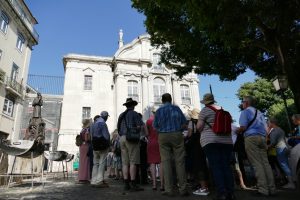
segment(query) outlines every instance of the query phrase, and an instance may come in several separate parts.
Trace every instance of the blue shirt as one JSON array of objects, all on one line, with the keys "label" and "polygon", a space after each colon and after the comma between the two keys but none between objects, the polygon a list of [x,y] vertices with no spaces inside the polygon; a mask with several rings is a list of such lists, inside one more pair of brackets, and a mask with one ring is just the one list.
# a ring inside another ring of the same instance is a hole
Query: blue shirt
[{"label": "blue shirt", "polygon": [[[265,137],[266,135],[266,127],[267,127],[265,119],[263,114],[258,110],[257,109],[257,114],[256,118],[252,124],[248,128],[244,133],[244,137],[261,135]],[[248,107],[242,111],[240,116],[239,121],[240,126],[242,126],[246,128],[253,118],[254,118],[256,109],[253,107]]]},{"label": "blue shirt", "polygon": [[182,126],[188,123],[183,113],[179,107],[171,104],[172,103],[166,103],[163,105],[156,111],[155,116],[153,123],[153,125],[158,132],[160,133],[177,132],[181,132],[182,130]]},{"label": "blue shirt", "polygon": [[110,140],[110,136],[107,125],[106,123],[102,117],[99,117],[95,123],[90,127],[90,133],[92,137],[99,137],[103,136],[106,140]]}]

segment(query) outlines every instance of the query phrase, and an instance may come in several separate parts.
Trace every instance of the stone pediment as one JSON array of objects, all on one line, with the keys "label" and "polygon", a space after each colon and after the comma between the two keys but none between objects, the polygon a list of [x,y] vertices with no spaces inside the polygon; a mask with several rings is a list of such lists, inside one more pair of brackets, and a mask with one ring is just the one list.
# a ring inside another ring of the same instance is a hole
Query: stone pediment
[{"label": "stone pediment", "polygon": [[151,56],[149,52],[151,52],[153,48],[150,43],[150,36],[147,34],[145,34],[138,37],[131,42],[119,48],[117,52],[115,53],[114,58],[117,59],[122,59],[141,60],[150,60]]},{"label": "stone pediment", "polygon": [[85,67],[82,71],[86,73],[94,73],[96,71],[94,70],[89,67],[86,68]]}]

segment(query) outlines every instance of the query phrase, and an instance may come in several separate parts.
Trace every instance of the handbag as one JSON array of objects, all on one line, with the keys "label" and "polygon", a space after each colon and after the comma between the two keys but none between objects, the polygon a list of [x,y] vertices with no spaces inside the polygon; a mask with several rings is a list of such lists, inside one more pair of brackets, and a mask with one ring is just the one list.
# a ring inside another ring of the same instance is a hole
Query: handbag
[{"label": "handbag", "polygon": [[255,120],[257,116],[257,109],[256,109],[254,117],[252,119],[247,126],[243,133],[242,133],[237,135],[237,138],[235,143],[233,147],[233,151],[238,153],[238,155],[244,159],[248,158],[247,157],[246,151],[245,149],[244,134],[243,134],[253,123]]}]

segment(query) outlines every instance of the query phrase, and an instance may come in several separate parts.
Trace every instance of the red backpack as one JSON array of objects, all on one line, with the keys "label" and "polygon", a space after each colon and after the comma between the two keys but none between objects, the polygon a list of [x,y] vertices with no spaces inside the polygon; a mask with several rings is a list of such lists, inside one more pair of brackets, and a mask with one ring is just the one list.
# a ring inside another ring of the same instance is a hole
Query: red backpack
[{"label": "red backpack", "polygon": [[206,106],[214,111],[215,111],[215,117],[213,126],[212,126],[205,121],[205,122],[213,131],[215,133],[218,135],[230,135],[231,133],[231,128],[232,118],[229,112],[222,109],[223,108],[219,109],[219,110],[212,106]]}]

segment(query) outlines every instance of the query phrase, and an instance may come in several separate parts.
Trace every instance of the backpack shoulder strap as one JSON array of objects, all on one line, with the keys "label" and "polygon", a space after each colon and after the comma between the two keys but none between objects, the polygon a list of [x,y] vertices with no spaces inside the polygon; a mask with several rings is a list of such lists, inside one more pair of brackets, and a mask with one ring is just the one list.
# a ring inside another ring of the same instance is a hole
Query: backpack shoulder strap
[{"label": "backpack shoulder strap", "polygon": [[250,127],[255,120],[257,116],[257,110],[256,108],[255,114],[253,118],[249,123],[247,126],[245,131]]},{"label": "backpack shoulder strap", "polygon": [[216,108],[210,105],[206,105],[206,107],[211,109],[212,110],[216,112],[218,110]]},{"label": "backpack shoulder strap", "polygon": [[117,126],[118,131],[120,131],[122,121],[123,121],[124,118],[125,120],[125,126],[126,124],[126,119],[125,118],[129,110],[128,109],[122,113],[118,121]]},{"label": "backpack shoulder strap", "polygon": [[[209,108],[215,112],[219,111],[218,110],[218,109],[215,108],[215,107],[208,105],[205,106],[208,108]],[[205,124],[207,124],[211,129],[212,127],[212,125],[210,124],[205,120],[204,119]],[[222,107],[221,108],[222,110]]]}]

